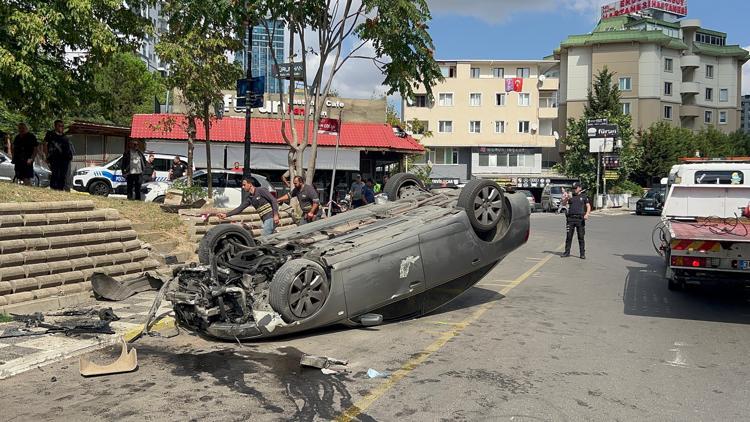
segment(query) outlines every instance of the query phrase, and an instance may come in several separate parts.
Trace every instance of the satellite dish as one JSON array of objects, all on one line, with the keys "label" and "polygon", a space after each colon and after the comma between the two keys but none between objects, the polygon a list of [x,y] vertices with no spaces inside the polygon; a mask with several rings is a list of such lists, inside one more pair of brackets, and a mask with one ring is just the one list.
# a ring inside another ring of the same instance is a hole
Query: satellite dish
[{"label": "satellite dish", "polygon": [[542,81],[546,80],[546,76],[545,75],[541,75],[538,77],[539,81],[544,82]]},{"label": "satellite dish", "polygon": [[558,141],[560,139],[560,135],[559,135],[558,131],[553,131],[553,136],[556,141]]}]

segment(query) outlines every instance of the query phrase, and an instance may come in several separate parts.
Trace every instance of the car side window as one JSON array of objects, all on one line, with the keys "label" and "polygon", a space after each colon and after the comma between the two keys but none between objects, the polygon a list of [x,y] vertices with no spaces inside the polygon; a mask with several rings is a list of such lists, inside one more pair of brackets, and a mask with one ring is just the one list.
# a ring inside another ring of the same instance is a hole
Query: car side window
[{"label": "car side window", "polygon": [[108,168],[111,170],[120,170],[121,168],[122,157],[116,161]]},{"label": "car side window", "polygon": [[212,173],[212,188],[222,188],[226,187],[227,182],[226,179],[226,174],[224,173]]},{"label": "car side window", "polygon": [[236,174],[230,173],[229,175],[228,173],[227,187],[230,188],[241,188],[242,180],[242,175],[240,174]]}]

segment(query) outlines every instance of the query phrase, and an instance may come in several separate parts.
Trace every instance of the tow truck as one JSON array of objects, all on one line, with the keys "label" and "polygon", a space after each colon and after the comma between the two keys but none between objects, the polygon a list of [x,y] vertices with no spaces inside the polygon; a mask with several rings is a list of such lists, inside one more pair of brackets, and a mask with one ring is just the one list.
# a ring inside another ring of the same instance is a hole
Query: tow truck
[{"label": "tow truck", "polygon": [[[666,267],[665,276],[670,290],[680,290],[690,284],[747,284],[750,280],[750,157],[731,157],[719,159],[682,159],[682,163],[673,167],[667,180],[668,192],[660,223],[654,228],[653,239],[657,252],[664,256]],[[657,234],[661,243],[658,247],[656,240]]]}]

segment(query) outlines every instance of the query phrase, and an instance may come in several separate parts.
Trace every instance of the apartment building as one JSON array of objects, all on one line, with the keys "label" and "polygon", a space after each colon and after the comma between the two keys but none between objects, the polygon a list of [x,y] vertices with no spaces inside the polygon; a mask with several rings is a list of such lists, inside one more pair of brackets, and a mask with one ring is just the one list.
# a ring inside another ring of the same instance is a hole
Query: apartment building
[{"label": "apartment building", "polygon": [[663,121],[696,131],[711,125],[724,132],[732,132],[740,128],[741,74],[743,65],[750,57],[750,53],[736,45],[727,44],[727,34],[701,27],[700,20],[684,19],[656,10],[647,9],[632,15],[625,15],[602,20],[591,34],[569,36],[554,53],[560,61],[560,119],[577,118],[583,114],[587,94],[597,73],[605,66],[614,73],[621,92],[623,112],[631,115],[634,129],[646,128],[656,122]]},{"label": "apartment building", "polygon": [[430,101],[425,93],[418,93],[413,100],[402,104],[404,121],[420,120],[432,136],[413,135],[429,150],[423,160],[433,163],[432,178],[466,180],[473,177],[489,178],[526,187],[541,187],[550,182],[551,168],[557,161],[559,62],[555,60],[443,60],[439,62],[445,80],[433,88],[434,100]]},{"label": "apartment building", "polygon": [[743,132],[750,135],[750,95],[743,95],[741,99],[740,127]]},{"label": "apartment building", "polygon": [[[258,25],[252,27],[251,70],[253,76],[266,76],[266,93],[279,93],[279,87],[278,81],[274,76],[273,68],[274,60],[274,53],[280,64],[288,61],[285,54],[285,46],[284,42],[286,30],[284,22],[279,20],[270,20],[264,25]],[[244,70],[246,67],[246,57],[247,39],[243,39],[243,50],[235,52],[235,61],[241,64]],[[281,89],[285,89],[285,84],[282,84]]]}]

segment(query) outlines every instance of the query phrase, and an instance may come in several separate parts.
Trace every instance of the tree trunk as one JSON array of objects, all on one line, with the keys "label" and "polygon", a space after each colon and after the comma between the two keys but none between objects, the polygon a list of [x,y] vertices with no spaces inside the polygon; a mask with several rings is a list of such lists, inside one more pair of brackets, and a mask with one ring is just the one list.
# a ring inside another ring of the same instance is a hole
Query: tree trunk
[{"label": "tree trunk", "polygon": [[192,116],[188,116],[188,126],[187,131],[188,135],[187,170],[187,183],[188,187],[192,187],[193,183],[193,162],[194,142],[196,134],[195,118]]},{"label": "tree trunk", "polygon": [[209,109],[210,105],[208,103],[204,103],[203,112],[204,117],[203,119],[205,134],[206,156],[207,187],[208,191],[207,196],[209,200],[212,199],[212,183],[211,160],[210,135],[210,118]]}]

